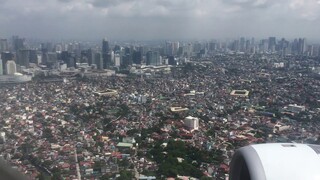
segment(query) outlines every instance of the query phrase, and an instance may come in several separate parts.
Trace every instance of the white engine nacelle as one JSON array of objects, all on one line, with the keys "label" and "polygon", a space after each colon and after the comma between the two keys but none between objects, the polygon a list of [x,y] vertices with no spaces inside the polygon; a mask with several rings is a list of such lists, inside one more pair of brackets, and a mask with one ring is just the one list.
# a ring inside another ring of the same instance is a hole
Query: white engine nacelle
[{"label": "white engine nacelle", "polygon": [[286,143],[276,143],[274,144],[260,144],[248,146],[238,149],[234,155],[230,165],[230,172],[229,174],[230,180],[320,180],[320,145]]}]

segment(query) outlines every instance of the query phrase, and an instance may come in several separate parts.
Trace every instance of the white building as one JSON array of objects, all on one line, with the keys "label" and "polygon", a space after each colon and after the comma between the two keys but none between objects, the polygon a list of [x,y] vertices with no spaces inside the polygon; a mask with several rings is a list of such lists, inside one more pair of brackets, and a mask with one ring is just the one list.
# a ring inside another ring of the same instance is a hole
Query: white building
[{"label": "white building", "polygon": [[300,106],[296,104],[289,104],[287,108],[287,110],[294,113],[298,113],[306,110],[305,106]]},{"label": "white building", "polygon": [[189,116],[185,118],[184,121],[185,126],[186,126],[192,130],[198,130],[199,128],[199,119],[195,117],[193,117]]},{"label": "white building", "polygon": [[3,68],[2,64],[3,62],[1,58],[0,59],[0,75],[3,75]]},{"label": "white building", "polygon": [[10,75],[14,75],[17,71],[16,65],[15,61],[11,60],[9,60],[9,62],[8,60],[6,64],[7,68],[7,74]]},{"label": "white building", "polygon": [[279,132],[285,131],[291,129],[291,126],[279,123],[277,123],[274,127],[273,131],[274,133]]},{"label": "white building", "polygon": [[282,62],[278,63],[274,63],[274,67],[277,68],[283,68],[284,67],[284,63]]},{"label": "white building", "polygon": [[5,132],[1,132],[0,135],[0,137],[5,144],[6,141],[6,133]]},{"label": "white building", "polygon": [[115,54],[114,57],[114,63],[116,67],[120,67],[121,59],[119,54]]}]

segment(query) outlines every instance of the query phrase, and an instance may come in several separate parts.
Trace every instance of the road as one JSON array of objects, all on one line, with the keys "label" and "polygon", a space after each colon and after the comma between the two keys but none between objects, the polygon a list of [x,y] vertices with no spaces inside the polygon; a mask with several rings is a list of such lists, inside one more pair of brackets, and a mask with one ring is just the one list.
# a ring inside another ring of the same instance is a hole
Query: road
[{"label": "road", "polygon": [[78,180],[81,180],[81,176],[79,164],[77,154],[77,150],[76,149],[74,150],[75,158],[76,168]]}]

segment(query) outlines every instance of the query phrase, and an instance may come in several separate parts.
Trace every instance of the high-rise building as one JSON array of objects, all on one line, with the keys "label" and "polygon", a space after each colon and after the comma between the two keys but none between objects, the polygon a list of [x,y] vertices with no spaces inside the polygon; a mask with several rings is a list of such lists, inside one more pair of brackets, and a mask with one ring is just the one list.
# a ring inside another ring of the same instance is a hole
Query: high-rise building
[{"label": "high-rise building", "polygon": [[121,58],[119,54],[115,54],[114,57],[114,63],[116,67],[120,67],[121,63]]},{"label": "high-rise building", "polygon": [[177,53],[179,49],[180,45],[180,43],[178,42],[166,42],[164,53],[169,56],[175,56]]},{"label": "high-rise building", "polygon": [[193,117],[189,116],[185,118],[184,121],[185,126],[186,126],[191,130],[198,130],[199,128],[199,119],[195,117]]},{"label": "high-rise building", "polygon": [[274,52],[276,48],[276,37],[269,37],[268,46],[268,50],[272,52]]},{"label": "high-rise building", "polygon": [[81,55],[80,62],[83,63],[88,63],[88,65],[90,65],[94,63],[94,53],[92,49],[86,49],[88,50],[83,50],[81,51]]},{"label": "high-rise building", "polygon": [[196,43],[194,43],[193,46],[193,52],[197,53],[201,51],[202,49],[202,44],[198,42]]},{"label": "high-rise building", "polygon": [[132,53],[133,49],[129,47],[125,47],[124,52],[124,54],[122,58],[122,64],[121,62],[122,67],[126,68],[131,65],[132,65],[133,61],[132,63]]},{"label": "high-rise building", "polygon": [[166,50],[165,54],[166,52],[166,55],[173,55],[173,50],[172,43],[170,42],[166,42],[165,52]]},{"label": "high-rise building", "polygon": [[171,65],[176,65],[176,62],[174,56],[169,56],[168,59],[168,64]]},{"label": "high-rise building", "polygon": [[251,40],[251,45],[254,46],[255,44],[255,38],[252,37]]},{"label": "high-rise building", "polygon": [[4,74],[3,70],[4,71],[2,63],[3,63],[1,57],[0,60],[0,75],[3,75]]},{"label": "high-rise building", "polygon": [[101,53],[95,53],[95,60],[94,61],[97,66],[97,69],[102,70],[103,68],[103,61]]},{"label": "high-rise building", "polygon": [[32,63],[38,64],[38,58],[37,51],[35,50],[29,50],[29,62]]},{"label": "high-rise building", "polygon": [[244,37],[241,37],[240,40],[239,44],[240,42],[239,47],[240,45],[240,50],[241,52],[245,52],[246,50],[246,42],[245,44],[246,41]]},{"label": "high-rise building", "polygon": [[94,57],[95,59],[94,54],[95,54],[94,50],[90,48],[90,49],[87,50],[88,64],[90,65],[94,63]]},{"label": "high-rise building", "polygon": [[299,43],[298,39],[294,39],[294,40],[291,44],[291,50],[293,54],[297,55],[299,52]]},{"label": "high-rise building", "polygon": [[57,54],[58,53],[52,52],[48,52],[48,62],[51,63],[56,63],[58,59]]},{"label": "high-rise building", "polygon": [[59,59],[63,61],[65,63],[67,63],[69,58],[70,58],[70,53],[67,51],[62,51],[59,56]]},{"label": "high-rise building", "polygon": [[142,60],[142,53],[139,51],[134,51],[133,54],[133,63],[136,64],[141,64]]},{"label": "high-rise building", "polygon": [[269,45],[268,39],[265,39],[261,40],[261,43],[259,48],[261,52],[266,52],[268,49],[268,43]]},{"label": "high-rise building", "polygon": [[149,65],[160,65],[160,57],[159,52],[155,51],[148,51],[146,55],[146,64]]},{"label": "high-rise building", "polygon": [[213,42],[211,42],[207,45],[209,46],[208,49],[210,51],[215,51],[217,48],[217,43]]},{"label": "high-rise building", "polygon": [[314,54],[314,46],[312,45],[308,45],[307,48],[307,55],[309,56],[313,56]]},{"label": "high-rise building", "polygon": [[0,52],[8,51],[8,44],[7,39],[0,39]]},{"label": "high-rise building", "polygon": [[2,52],[1,54],[2,64],[3,70],[3,74],[7,74],[6,65],[7,61],[12,60],[14,59],[14,55],[12,53],[8,52]]},{"label": "high-rise building", "polygon": [[103,39],[102,44],[102,51],[103,67],[104,69],[109,68],[111,65],[111,55],[109,51],[109,42],[105,39]]},{"label": "high-rise building", "polygon": [[19,66],[24,66],[28,68],[29,66],[30,59],[29,58],[29,50],[21,49],[17,51],[17,64],[21,65]]},{"label": "high-rise building", "polygon": [[306,39],[304,38],[299,38],[298,45],[298,50],[300,55],[303,55],[306,51],[307,50],[306,43]]},{"label": "high-rise building", "polygon": [[244,51],[246,52],[250,52],[251,48],[250,40],[246,40],[245,48]]},{"label": "high-rise building", "polygon": [[109,51],[109,44],[106,38],[104,40],[103,38],[102,45],[102,53],[108,53]]},{"label": "high-rise building", "polygon": [[173,54],[174,56],[177,55],[180,45],[180,43],[178,42],[173,42]]},{"label": "high-rise building", "polygon": [[13,36],[12,41],[13,39],[13,47],[15,51],[17,51],[21,49],[25,49],[25,39],[23,38],[19,38],[19,36]]},{"label": "high-rise building", "polygon": [[8,61],[7,61],[6,65],[7,69],[6,67],[7,71],[8,76],[9,75],[13,75],[17,72],[16,65],[15,61],[11,60],[10,60]]}]

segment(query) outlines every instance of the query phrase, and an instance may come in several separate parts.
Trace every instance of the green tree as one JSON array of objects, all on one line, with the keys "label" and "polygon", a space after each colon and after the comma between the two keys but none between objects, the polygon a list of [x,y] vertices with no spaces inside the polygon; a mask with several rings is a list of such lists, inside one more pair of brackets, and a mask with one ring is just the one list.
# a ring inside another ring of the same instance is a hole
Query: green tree
[{"label": "green tree", "polygon": [[123,170],[124,171],[120,171],[120,177],[117,178],[117,180],[132,180],[134,177],[133,173],[131,171]]}]

